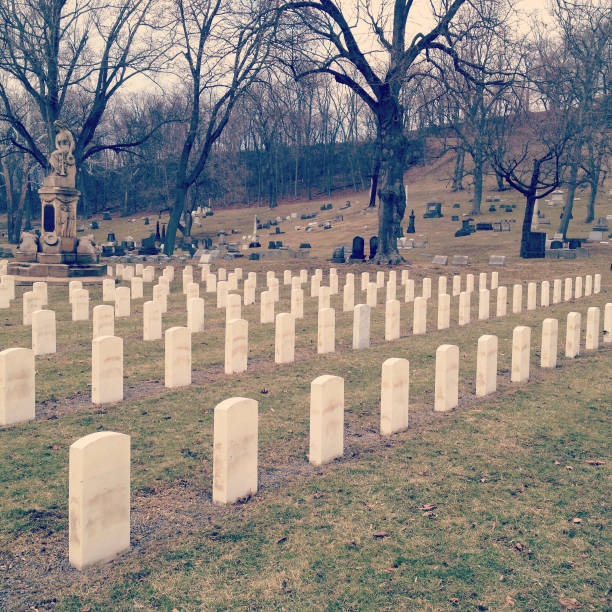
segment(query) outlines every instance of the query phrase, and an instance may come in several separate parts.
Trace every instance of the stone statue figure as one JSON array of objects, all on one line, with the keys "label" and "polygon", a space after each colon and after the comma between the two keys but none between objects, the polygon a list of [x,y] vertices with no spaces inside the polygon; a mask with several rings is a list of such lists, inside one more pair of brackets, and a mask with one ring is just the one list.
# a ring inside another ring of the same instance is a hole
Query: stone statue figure
[{"label": "stone statue figure", "polygon": [[75,143],[73,135],[67,127],[60,121],[55,121],[54,125],[57,129],[55,140],[56,149],[51,154],[49,158],[49,162],[56,176],[61,177],[65,177],[62,182],[64,186],[75,188],[75,182],[76,170],[74,153]]},{"label": "stone statue figure", "polygon": [[70,202],[61,201],[58,210],[58,215],[56,229],[57,235],[61,237],[74,237],[77,228],[72,227],[72,203]]}]

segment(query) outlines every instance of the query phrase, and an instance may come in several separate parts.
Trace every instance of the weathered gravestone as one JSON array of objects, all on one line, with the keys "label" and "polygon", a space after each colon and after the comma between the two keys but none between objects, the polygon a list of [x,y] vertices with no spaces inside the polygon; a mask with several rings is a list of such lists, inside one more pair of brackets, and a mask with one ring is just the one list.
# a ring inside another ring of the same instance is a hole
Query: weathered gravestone
[{"label": "weathered gravestone", "polygon": [[351,254],[349,258],[349,263],[356,261],[359,262],[365,260],[364,247],[364,239],[360,236],[355,236],[352,243],[352,250]]},{"label": "weathered gravestone", "polygon": [[491,255],[489,259],[489,265],[502,266],[504,266],[506,262],[506,256],[498,255]]},{"label": "weathered gravestone", "polygon": [[378,248],[378,237],[373,235],[370,239],[369,243],[370,247],[370,252],[369,259],[372,260],[376,255]]}]

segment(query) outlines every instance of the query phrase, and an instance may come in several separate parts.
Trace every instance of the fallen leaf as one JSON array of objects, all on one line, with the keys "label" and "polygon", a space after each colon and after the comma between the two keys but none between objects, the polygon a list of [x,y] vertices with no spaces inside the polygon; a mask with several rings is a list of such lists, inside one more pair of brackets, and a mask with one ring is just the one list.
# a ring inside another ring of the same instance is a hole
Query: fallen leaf
[{"label": "fallen leaf", "polygon": [[454,605],[458,605],[459,603],[459,599],[457,598],[449,598],[449,602],[453,604]]},{"label": "fallen leaf", "polygon": [[560,605],[564,608],[568,610],[573,610],[578,609],[583,606],[574,598],[565,597],[561,597],[559,600]]},{"label": "fallen leaf", "polygon": [[573,470],[573,467],[570,465],[566,465],[565,468],[567,470]]},{"label": "fallen leaf", "polygon": [[430,472],[425,470],[426,471],[419,472],[418,475],[421,476],[426,477],[431,475]]},{"label": "fallen leaf", "polygon": [[511,597],[508,594],[505,599],[505,602],[509,607],[513,607],[515,604],[515,600]]},{"label": "fallen leaf", "polygon": [[572,520],[572,523],[576,524],[580,524],[582,523],[582,519],[577,517]]},{"label": "fallen leaf", "polygon": [[383,538],[390,535],[389,532],[381,531],[377,532],[376,531],[373,535],[374,538]]},{"label": "fallen leaf", "polygon": [[482,483],[486,483],[487,482],[487,478],[484,478],[484,477],[480,479],[481,484]]},{"label": "fallen leaf", "polygon": [[560,465],[560,462],[557,460],[555,460],[554,463],[554,465]]},{"label": "fallen leaf", "polygon": [[418,509],[424,512],[433,510],[437,508],[437,505],[435,504],[424,504],[423,506]]},{"label": "fallen leaf", "polygon": [[261,394],[265,394],[264,395],[269,393],[268,389],[264,388],[260,391]]},{"label": "fallen leaf", "polygon": [[606,464],[605,463],[605,461],[597,459],[593,459],[591,460],[586,460],[586,463],[590,465],[597,466]]},{"label": "fallen leaf", "polygon": [[281,538],[277,540],[277,544],[281,544],[288,540],[286,536],[285,537],[281,537]]},{"label": "fallen leaf", "polygon": [[389,568],[384,570],[386,573],[391,574],[395,571],[393,568]]},{"label": "fallen leaf", "polygon": [[520,552],[521,552],[524,550],[524,546],[519,542],[517,542],[514,544],[514,548]]},{"label": "fallen leaf", "polygon": [[423,514],[423,516],[428,518],[433,519],[437,518],[438,515],[436,513],[432,512],[427,512]]},{"label": "fallen leaf", "polygon": [[324,493],[315,493],[313,496],[314,499],[319,499],[323,497],[324,495]]}]

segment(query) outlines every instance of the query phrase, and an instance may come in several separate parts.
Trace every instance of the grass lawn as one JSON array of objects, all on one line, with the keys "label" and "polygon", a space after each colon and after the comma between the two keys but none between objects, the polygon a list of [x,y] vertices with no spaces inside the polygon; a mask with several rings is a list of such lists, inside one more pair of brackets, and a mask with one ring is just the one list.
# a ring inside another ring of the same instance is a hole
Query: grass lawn
[{"label": "grass lawn", "polygon": [[[612,400],[612,351],[608,344],[573,361],[562,358],[554,372],[538,368],[542,319],[550,315],[560,320],[560,347],[564,344],[567,311],[583,312],[583,330],[587,306],[606,304],[608,276],[601,295],[480,323],[474,320],[477,304],[472,299],[472,324],[435,331],[435,297],[429,312],[429,333],[424,336],[410,336],[412,305],[402,303],[402,339],[391,343],[383,342],[384,309],[380,306],[373,315],[372,348],[357,352],[349,350],[351,317],[338,311],[337,354],[316,356],[315,298],[307,298],[306,318],[298,323],[297,362],[286,366],[273,365],[273,326],[258,324],[258,305],[242,309],[250,324],[249,372],[231,377],[222,373],[223,312],[207,302],[207,331],[194,336],[194,385],[167,392],[163,386],[163,341],[142,343],[140,316],[117,321],[117,332],[126,342],[126,401],[98,408],[89,402],[91,322],[71,325],[64,287],[50,289],[51,304],[58,314],[58,355],[37,358],[37,421],[0,431],[0,474],[5,490],[0,516],[0,604],[7,609],[196,609],[200,608],[449,609],[560,609],[573,599],[594,609],[605,609],[609,555],[609,423]],[[110,564],[78,572],[67,563],[67,478],[69,445],[84,434],[104,429],[132,435],[132,550]],[[254,397],[260,404],[260,492],[247,503],[223,509],[211,505],[213,408],[230,396]],[[320,469],[307,464],[309,383],[324,372],[345,377],[346,413],[344,458]],[[378,436],[380,365],[392,355],[411,359],[411,425],[409,431],[384,439]],[[453,342],[460,347],[460,410],[446,416],[432,414],[435,347]],[[499,336],[499,390],[488,398],[474,398],[476,342],[484,332]],[[519,386],[509,382],[512,328],[519,323],[532,326],[532,381]],[[3,314],[8,345],[28,346],[29,329],[19,326],[19,301]],[[184,323],[184,298],[175,283],[165,327]],[[276,312],[288,309],[287,289]]]}]

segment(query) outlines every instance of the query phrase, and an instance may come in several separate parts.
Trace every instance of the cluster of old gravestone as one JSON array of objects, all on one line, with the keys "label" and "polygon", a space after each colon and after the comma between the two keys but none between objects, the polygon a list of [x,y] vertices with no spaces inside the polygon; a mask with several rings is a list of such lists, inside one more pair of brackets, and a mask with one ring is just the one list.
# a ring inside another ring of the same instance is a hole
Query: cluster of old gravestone
[{"label": "cluster of old gravestone", "polygon": [[[104,430],[85,436],[71,445],[69,460],[69,560],[78,569],[112,558],[130,547],[130,436]],[[152,299],[143,303],[143,341],[165,340],[164,381],[167,388],[179,388],[192,384],[192,335],[205,330],[205,303],[199,288],[212,295],[213,307],[225,310],[225,373],[231,375],[248,370],[248,322],[242,318],[242,308],[256,304],[257,274],[250,271],[243,280],[242,268],[212,270],[209,264],[200,265],[200,282],[194,281],[194,267],[187,265],[182,271],[182,291],[185,298],[187,325],[161,330],[175,273],[174,266],[166,266],[152,289]],[[260,325],[274,324],[274,362],[281,365],[295,362],[295,320],[304,317],[304,288],[310,280],[309,295],[317,300],[317,353],[335,353],[336,319],[330,297],[339,293],[339,277],[336,268],[329,268],[328,284],[323,286],[323,270],[317,269],[311,277],[305,268],[298,275],[287,269],[280,280],[273,271],[267,271],[264,290],[259,295]],[[144,299],[144,285],[156,282],[154,266],[116,264],[113,277],[103,280],[102,304],[92,308],[92,403],[101,404],[123,401],[123,339],[114,335],[114,319],[131,316],[131,300]],[[249,398],[233,397],[220,402],[214,409],[213,478],[213,502],[228,505],[257,493],[258,487],[258,402]],[[11,348],[0,352],[0,423],[5,426],[35,418],[35,355],[55,353],[55,311],[48,309],[47,283],[37,282],[23,297],[23,324],[32,326],[32,348]],[[397,272],[361,273],[360,288],[366,302],[355,304],[356,278],[354,273],[345,274],[342,302],[344,312],[353,312],[352,349],[363,350],[371,345],[371,312],[378,307],[379,290],[385,289],[385,341],[399,339],[401,318]],[[309,461],[317,467],[344,455],[344,379],[326,373],[311,382]],[[406,358],[388,358],[381,366],[380,434],[390,435],[408,428],[410,363]],[[448,412],[458,405],[459,346],[443,344],[436,349],[433,411]],[[475,275],[469,274],[464,278],[454,274],[451,287],[445,275],[437,280],[438,305],[437,330],[449,328],[452,297],[458,298],[458,325],[469,324],[471,297],[475,292]],[[601,293],[601,274],[540,282],[540,306],[552,305]],[[477,342],[476,396],[485,396],[497,390],[498,337],[484,334]],[[432,296],[432,278],[422,279],[421,295],[415,296],[415,280],[403,269],[400,280],[405,302],[413,302],[412,332],[416,335],[427,334],[427,308]],[[499,284],[499,273],[495,271],[478,276],[478,321],[489,319],[491,292],[496,291],[496,316],[506,316],[508,288]],[[511,383],[520,383],[530,379],[531,328],[519,324],[513,331]],[[558,319],[548,318],[543,321],[540,366],[554,369],[558,354]],[[81,281],[71,281],[67,291],[74,321],[90,319],[90,296]],[[565,356],[574,359],[581,351],[581,312],[570,312],[567,318]],[[591,352],[600,346],[600,307],[591,307],[587,310],[585,349]],[[0,308],[8,308],[15,299],[15,284],[4,263],[0,264]],[[512,313],[521,313],[524,305],[522,283],[512,286]],[[612,343],[612,302],[604,306],[604,342]],[[538,283],[527,283],[527,311],[536,309],[538,299]],[[290,289],[290,311],[275,313],[282,286]],[[127,282],[130,286],[117,286],[116,280]]]}]

